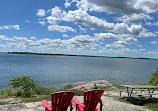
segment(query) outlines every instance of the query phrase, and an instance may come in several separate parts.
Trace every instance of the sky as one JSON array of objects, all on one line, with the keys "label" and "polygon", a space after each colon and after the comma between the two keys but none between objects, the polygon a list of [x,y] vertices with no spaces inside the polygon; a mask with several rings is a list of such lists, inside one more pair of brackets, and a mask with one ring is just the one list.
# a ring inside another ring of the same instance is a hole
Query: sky
[{"label": "sky", "polygon": [[137,57],[158,58],[158,0],[0,0],[0,52],[11,52],[15,51],[24,52],[50,53],[57,54],[73,54],[86,55],[107,56],[111,56],[115,57],[119,56],[130,57]]}]

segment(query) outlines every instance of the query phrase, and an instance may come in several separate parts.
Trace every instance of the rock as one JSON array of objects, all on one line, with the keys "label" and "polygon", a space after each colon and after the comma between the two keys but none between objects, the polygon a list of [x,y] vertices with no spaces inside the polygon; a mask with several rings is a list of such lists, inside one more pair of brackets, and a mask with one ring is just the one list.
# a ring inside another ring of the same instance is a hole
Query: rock
[{"label": "rock", "polygon": [[94,87],[94,83],[97,87],[109,87],[113,86],[112,83],[109,82],[104,80],[96,80],[98,81],[85,82],[81,82],[73,83],[69,84],[64,87],[63,88],[63,89],[68,90],[76,89],[87,90],[94,89],[95,85]]}]

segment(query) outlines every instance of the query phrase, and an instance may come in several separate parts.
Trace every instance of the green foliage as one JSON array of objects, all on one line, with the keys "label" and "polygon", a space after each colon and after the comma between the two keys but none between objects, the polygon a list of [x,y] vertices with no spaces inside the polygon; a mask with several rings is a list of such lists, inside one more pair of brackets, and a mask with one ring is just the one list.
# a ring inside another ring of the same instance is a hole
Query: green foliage
[{"label": "green foliage", "polygon": [[37,86],[35,90],[34,90],[37,95],[49,95],[54,92],[56,92],[50,88]]},{"label": "green foliage", "polygon": [[95,83],[94,85],[94,89],[98,89],[97,85]]},{"label": "green foliage", "polygon": [[150,76],[149,84],[153,85],[158,86],[158,67],[157,70],[153,73],[151,77]]},{"label": "green foliage", "polygon": [[146,104],[145,107],[153,111],[158,111],[158,103],[148,103],[150,104]]},{"label": "green foliage", "polygon": [[34,95],[49,95],[54,92],[52,89],[46,87],[42,87],[38,86],[35,82],[30,76],[24,75],[22,76],[15,77],[12,79],[8,79],[12,82],[10,86],[7,88],[3,90],[1,90],[0,94],[4,96],[9,96],[24,97],[34,97]]},{"label": "green foliage", "polygon": [[50,94],[48,95],[42,95],[38,96],[37,94],[37,97],[29,98],[21,98],[20,100],[23,102],[35,102],[43,100],[49,100],[50,102],[51,98]]},{"label": "green foliage", "polygon": [[109,86],[107,87],[101,87],[98,89],[103,89],[105,91],[111,91],[115,89],[114,87]]},{"label": "green foliage", "polygon": [[84,95],[84,91],[82,90],[76,89],[72,89],[74,90],[70,90],[76,93],[74,94],[77,96],[83,96]]},{"label": "green foliage", "polygon": [[16,92],[13,88],[14,87],[10,86],[9,87],[3,90],[1,90],[1,94],[4,95],[10,96],[14,96]]},{"label": "green foliage", "polygon": [[12,79],[8,79],[12,82],[11,85],[13,88],[19,88],[17,94],[17,96],[30,97],[32,94],[34,89],[36,89],[37,85],[33,79],[29,76],[25,75],[21,76],[22,77],[19,76]]}]

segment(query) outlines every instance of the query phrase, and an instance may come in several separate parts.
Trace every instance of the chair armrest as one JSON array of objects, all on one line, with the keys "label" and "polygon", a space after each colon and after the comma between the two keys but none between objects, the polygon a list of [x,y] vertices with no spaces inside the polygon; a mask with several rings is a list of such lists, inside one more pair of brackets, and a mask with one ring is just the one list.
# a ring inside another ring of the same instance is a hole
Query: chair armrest
[{"label": "chair armrest", "polygon": [[78,105],[83,106],[81,107],[85,107],[85,105],[79,102],[80,101],[76,98],[71,99]]},{"label": "chair armrest", "polygon": [[49,110],[51,111],[52,109],[52,107],[48,105],[48,101],[46,100],[42,100],[43,106]]}]

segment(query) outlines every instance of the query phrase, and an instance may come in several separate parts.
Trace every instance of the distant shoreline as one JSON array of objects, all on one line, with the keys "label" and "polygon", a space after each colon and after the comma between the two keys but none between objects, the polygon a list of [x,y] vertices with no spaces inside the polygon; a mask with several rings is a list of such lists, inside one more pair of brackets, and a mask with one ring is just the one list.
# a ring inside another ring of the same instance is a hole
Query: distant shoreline
[{"label": "distant shoreline", "polygon": [[61,56],[74,56],[87,57],[99,57],[112,58],[122,58],[135,59],[151,59],[158,60],[158,59],[154,58],[150,58],[138,57],[134,58],[136,57],[116,57],[104,56],[100,56],[86,55],[80,55],[66,54],[57,54],[45,53],[41,53],[27,52],[0,52],[0,53],[11,54],[24,54],[37,55],[48,55]]}]

